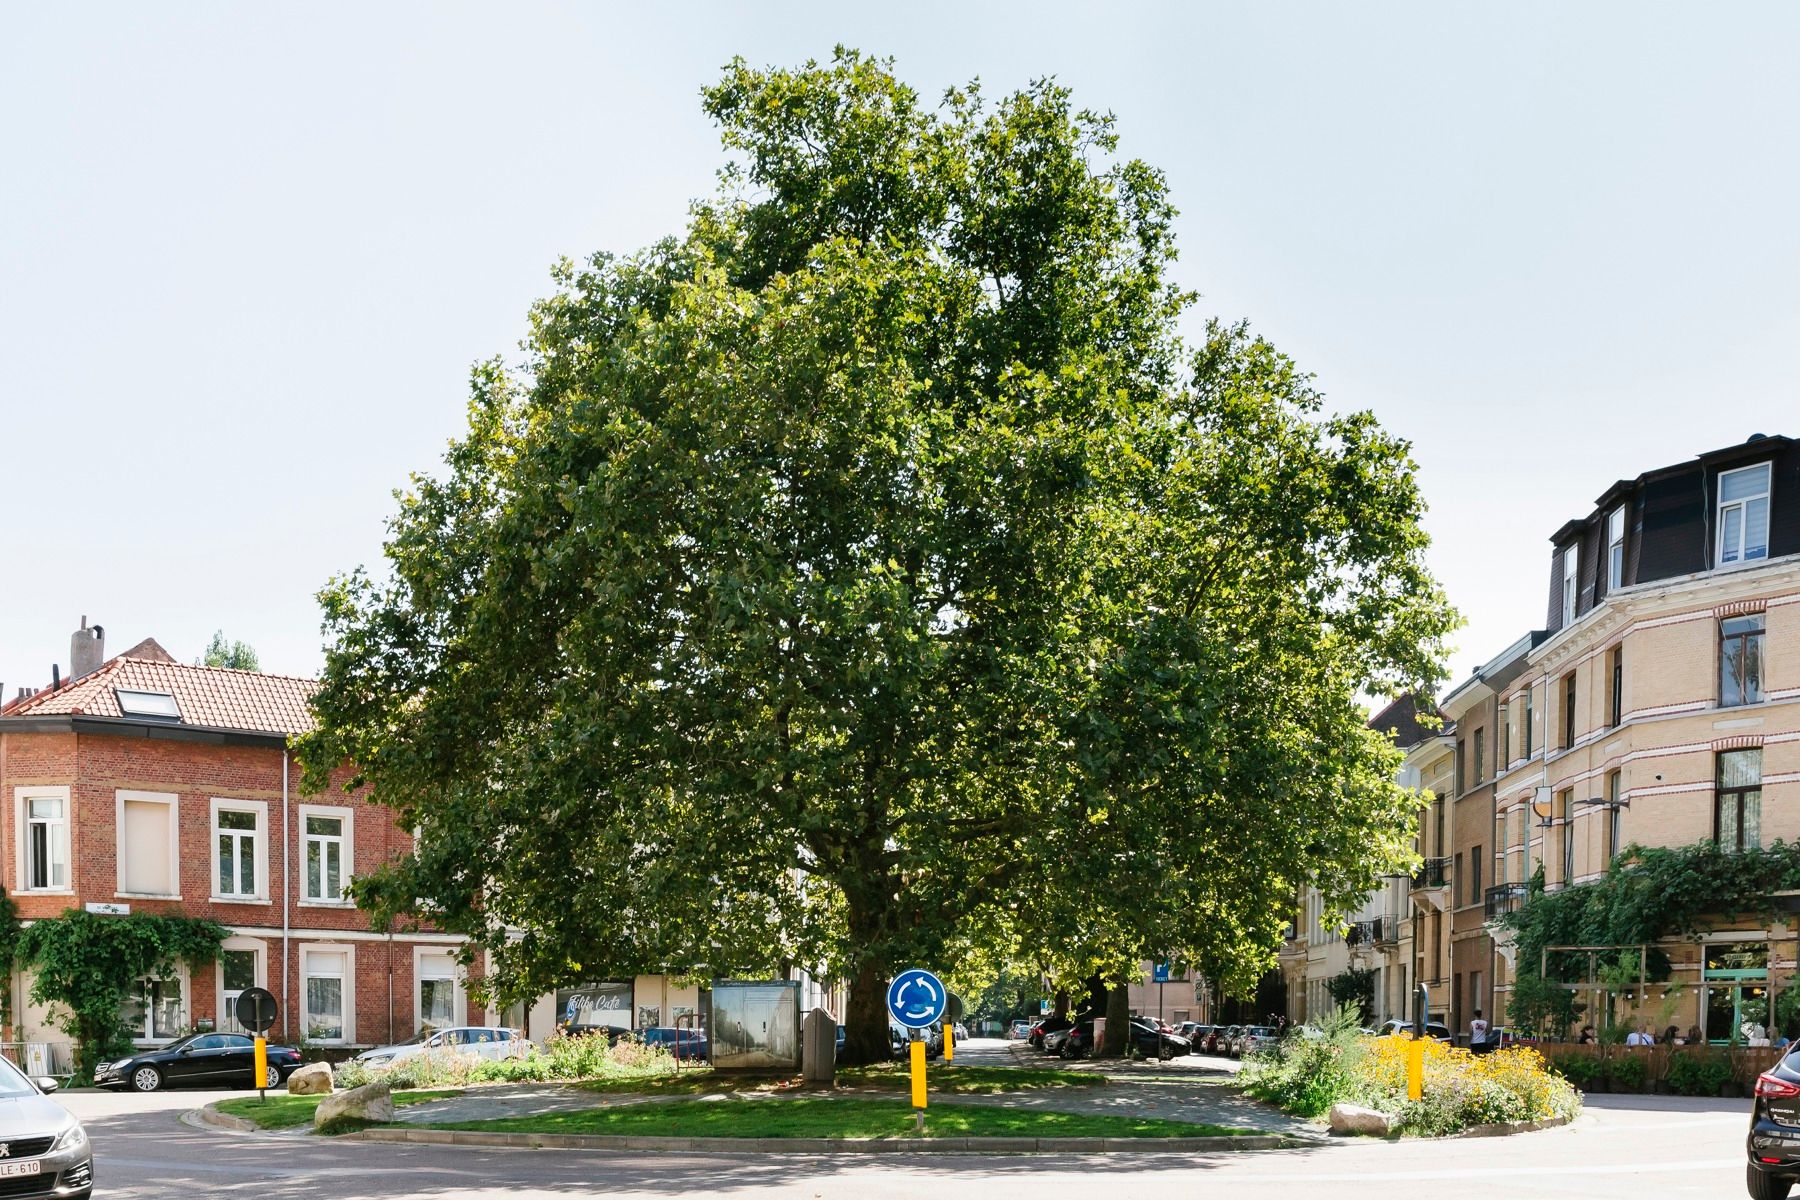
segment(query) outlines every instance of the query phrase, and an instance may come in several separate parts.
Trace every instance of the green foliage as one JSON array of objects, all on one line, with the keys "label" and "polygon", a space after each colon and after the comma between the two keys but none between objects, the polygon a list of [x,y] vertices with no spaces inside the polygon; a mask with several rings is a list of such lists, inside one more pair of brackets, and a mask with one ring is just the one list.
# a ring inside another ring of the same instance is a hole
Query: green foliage
[{"label": "green foliage", "polygon": [[18,921],[16,903],[0,888],[0,1026],[14,1023],[12,980],[19,958],[19,942],[23,928]]},{"label": "green foliage", "polygon": [[1584,1090],[1590,1088],[1605,1075],[1605,1066],[1596,1055],[1586,1054],[1578,1054],[1556,1058],[1552,1064],[1557,1071],[1573,1085]]},{"label": "green foliage", "polygon": [[122,917],[98,915],[71,908],[58,918],[38,920],[23,928],[17,942],[17,961],[33,973],[32,1001],[55,1006],[51,1019],[77,1043],[77,1079],[91,1079],[95,1063],[130,1050],[130,1035],[120,1018],[120,1009],[142,978],[166,976],[179,961],[198,968],[216,961],[228,931],[209,920],[135,913]]},{"label": "green foliage", "polygon": [[696,205],[686,232],[634,256],[559,267],[555,294],[533,309],[527,368],[475,370],[467,434],[451,446],[442,478],[416,477],[391,524],[383,573],[341,576],[321,593],[328,644],[314,731],[299,746],[309,790],[347,761],[421,838],[414,853],[358,881],[357,898],[385,921],[429,918],[491,954],[503,998],[536,995],[575,978],[667,969],[756,974],[797,962],[850,985],[848,1061],[886,1057],[885,984],[899,965],[1046,955],[1057,979],[1123,979],[1175,948],[1224,988],[1248,984],[1273,962],[1294,893],[1310,883],[1341,907],[1408,861],[1417,797],[1393,783],[1400,756],[1367,722],[1359,696],[1431,686],[1453,618],[1424,561],[1423,505],[1408,447],[1364,413],[1333,414],[1296,364],[1241,327],[1212,325],[1194,348],[1177,331],[1192,298],[1170,280],[1172,207],[1160,172],[1117,157],[1114,124],[1047,80],[995,102],[970,86],[932,108],[879,61],[842,50],[829,63],[766,71],[735,62],[703,98],[731,155],[717,199]]},{"label": "green foliage", "polygon": [[1340,1005],[1354,1005],[1360,1022],[1365,1025],[1373,1020],[1377,971],[1373,968],[1357,968],[1353,967],[1326,981],[1327,993]]},{"label": "green foliage", "polygon": [[569,1081],[574,1080],[649,1081],[676,1074],[677,1062],[665,1049],[628,1039],[612,1043],[602,1035],[554,1036],[541,1048],[533,1044],[522,1058],[494,1060],[450,1052],[424,1051],[385,1067],[373,1067],[350,1059],[333,1068],[336,1085],[348,1089],[383,1077],[395,1090],[469,1086],[476,1083]]},{"label": "green foliage", "polygon": [[1606,1063],[1606,1076],[1610,1085],[1616,1090],[1631,1091],[1641,1091],[1647,1078],[1646,1058],[1627,1049],[1608,1056]]},{"label": "green foliage", "polygon": [[1723,1053],[1707,1050],[1698,1052],[1689,1051],[1673,1053],[1668,1069],[1666,1080],[1671,1091],[1682,1096],[1717,1096],[1721,1088],[1732,1080],[1732,1069],[1728,1057]]},{"label": "green foliage", "polygon": [[[1583,981],[1588,966],[1585,954],[1550,954],[1547,979],[1540,970],[1545,947],[1563,945],[1621,947],[1621,953],[1597,963],[1598,982],[1622,992],[1636,987],[1638,945],[1705,931],[1709,918],[1753,915],[1774,917],[1773,894],[1800,887],[1800,844],[1780,842],[1755,850],[1727,851],[1708,841],[1680,847],[1628,847],[1598,880],[1553,892],[1543,892],[1541,877],[1535,879],[1523,906],[1500,920],[1515,933],[1518,974],[1508,1012],[1521,1026],[1566,1034],[1580,1008],[1575,996],[1553,984]],[[1667,955],[1651,946],[1647,975],[1649,981],[1667,981],[1671,972]]]},{"label": "green foliage", "polygon": [[1332,1105],[1350,1093],[1358,1064],[1368,1040],[1361,1032],[1362,1012],[1354,1001],[1341,1001],[1339,1007],[1317,1024],[1298,1028],[1272,1047],[1255,1053],[1240,1071],[1239,1082],[1249,1094],[1308,1119],[1326,1113]]},{"label": "green foliage", "polygon": [[210,667],[222,667],[250,671],[260,671],[259,658],[254,648],[241,640],[228,642],[221,631],[216,631],[203,656],[201,664]]}]

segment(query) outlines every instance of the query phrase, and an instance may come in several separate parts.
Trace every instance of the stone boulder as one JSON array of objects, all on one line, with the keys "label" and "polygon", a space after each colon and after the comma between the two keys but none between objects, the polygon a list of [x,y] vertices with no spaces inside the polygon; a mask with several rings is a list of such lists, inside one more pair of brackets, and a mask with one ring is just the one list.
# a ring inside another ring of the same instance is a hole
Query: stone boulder
[{"label": "stone boulder", "polygon": [[1348,1103],[1337,1103],[1332,1106],[1329,1113],[1329,1125],[1332,1133],[1338,1135],[1363,1135],[1385,1137],[1389,1135],[1393,1118],[1389,1115],[1376,1110]]},{"label": "stone boulder", "polygon": [[348,1118],[375,1123],[391,1122],[395,1115],[390,1086],[385,1080],[372,1083],[326,1096],[318,1105],[313,1116],[313,1125],[318,1127],[339,1118]]},{"label": "stone boulder", "polygon": [[302,1066],[289,1076],[286,1085],[289,1094],[300,1095],[329,1095],[333,1090],[333,1074],[329,1064],[317,1062]]}]

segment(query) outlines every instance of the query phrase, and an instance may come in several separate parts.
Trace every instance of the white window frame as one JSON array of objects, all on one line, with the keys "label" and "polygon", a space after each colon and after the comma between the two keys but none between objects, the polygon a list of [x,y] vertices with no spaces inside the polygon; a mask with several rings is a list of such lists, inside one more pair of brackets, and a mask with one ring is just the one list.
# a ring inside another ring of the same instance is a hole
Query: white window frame
[{"label": "white window frame", "polygon": [[[307,907],[353,908],[355,902],[342,894],[354,876],[354,809],[349,807],[302,804],[298,806],[298,837],[299,905]],[[339,893],[336,899],[308,896],[308,846],[307,819],[314,816],[338,819],[341,823],[341,839]]]},{"label": "white window frame", "polygon": [[[116,793],[115,833],[116,843],[116,896],[122,898],[182,900],[179,843],[179,794],[119,789]],[[169,876],[174,890],[169,893],[141,893],[127,891],[124,886],[124,870],[128,857],[125,841],[125,811],[127,802],[159,803],[169,807],[168,846]]]},{"label": "white window frame", "polygon": [[1613,509],[1608,518],[1608,593],[1622,588],[1625,560],[1625,506],[1621,504]]},{"label": "white window frame", "polygon": [[[268,832],[268,802],[214,797],[210,803],[210,860],[209,890],[212,901],[224,903],[269,903]],[[253,866],[255,873],[254,888],[248,893],[225,893],[219,890],[220,868],[219,840],[221,835],[220,816],[222,812],[248,812],[256,818],[254,831],[230,830],[236,836],[249,831],[254,841]]]},{"label": "white window frame", "polygon": [[415,1032],[425,1027],[422,997],[423,961],[426,956],[450,958],[453,989],[452,1015],[449,1024],[438,1028],[460,1027],[468,1024],[465,973],[455,958],[456,946],[451,944],[418,944],[413,947],[413,1012]]},{"label": "white window frame", "polygon": [[[16,872],[19,894],[48,895],[74,895],[73,815],[71,789],[67,786],[15,786]],[[66,836],[65,843],[69,861],[65,863],[66,885],[61,887],[33,888],[26,886],[29,876],[29,802],[33,799],[60,799],[63,803],[63,820]]]},{"label": "white window frame", "polygon": [[[180,992],[178,1027],[183,1031],[192,1027],[192,990],[189,970],[184,963],[178,963],[173,966],[169,975],[164,978],[177,984]],[[165,1036],[145,1037],[142,1026],[132,1028],[131,1039],[133,1045],[139,1047],[155,1047],[169,1044],[183,1035],[180,1031]],[[151,976],[139,976],[133,985],[148,980]],[[146,1018],[150,1014],[147,1007]]]},{"label": "white window frame", "polygon": [[1579,555],[1579,541],[1569,543],[1564,552],[1562,600],[1562,627],[1567,628],[1574,623],[1577,602]]},{"label": "white window frame", "polygon": [[[1715,566],[1734,567],[1747,563],[1765,561],[1768,557],[1768,546],[1766,540],[1755,557],[1748,557],[1745,539],[1748,527],[1748,506],[1758,499],[1763,500],[1767,512],[1771,504],[1772,482],[1772,462],[1764,462],[1720,472],[1717,477],[1715,516]],[[1724,500],[1725,482],[1729,477],[1746,474],[1751,472],[1760,472],[1764,481],[1762,490],[1758,493],[1728,501]],[[1731,560],[1726,559],[1726,514],[1733,509],[1739,510],[1739,543]]]},{"label": "white window frame", "polygon": [[[355,980],[356,958],[354,943],[303,943],[298,946],[299,998],[300,1018],[299,1031],[301,1038],[322,1045],[351,1045],[356,1043],[356,993]],[[344,965],[341,986],[341,1002],[343,1010],[342,1037],[335,1039],[312,1039],[309,1033],[312,1015],[307,1007],[307,980],[312,977],[306,971],[308,954],[339,954]]]},{"label": "white window frame", "polygon": [[215,1032],[251,1032],[237,1027],[232,1001],[228,998],[225,983],[223,953],[232,951],[253,953],[255,957],[253,978],[254,986],[267,988],[268,945],[263,939],[238,935],[227,938],[222,945],[216,972],[216,1007]]}]

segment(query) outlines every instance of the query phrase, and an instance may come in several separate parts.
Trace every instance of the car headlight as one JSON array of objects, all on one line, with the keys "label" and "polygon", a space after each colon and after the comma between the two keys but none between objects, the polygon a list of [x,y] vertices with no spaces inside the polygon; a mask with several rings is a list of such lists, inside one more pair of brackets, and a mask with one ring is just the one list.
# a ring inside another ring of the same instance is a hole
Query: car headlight
[{"label": "car headlight", "polygon": [[74,1122],[58,1136],[50,1149],[50,1153],[54,1153],[79,1149],[88,1144],[83,1126],[78,1122]]}]

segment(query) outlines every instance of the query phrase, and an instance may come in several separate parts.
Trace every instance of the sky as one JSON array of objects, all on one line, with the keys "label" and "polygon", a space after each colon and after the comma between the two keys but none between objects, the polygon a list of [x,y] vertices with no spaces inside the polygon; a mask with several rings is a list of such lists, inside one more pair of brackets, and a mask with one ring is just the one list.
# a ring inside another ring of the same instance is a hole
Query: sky
[{"label": "sky", "polygon": [[216,629],[256,647],[266,670],[312,675],[323,663],[316,593],[334,574],[377,561],[395,489],[435,466],[463,423],[470,365],[517,354],[528,310],[558,258],[632,250],[681,228],[689,201],[708,194],[723,156],[697,95],[731,58],[794,65],[842,43],[895,58],[898,74],[928,96],[978,76],[990,94],[1054,75],[1085,105],[1116,114],[1124,152],[1163,168],[1180,211],[1178,281],[1201,292],[1190,331],[1212,315],[1246,320],[1315,375],[1334,410],[1367,409],[1414,446],[1436,573],[1465,619],[1450,665],[1456,679],[1544,620],[1551,533],[1613,483],[1761,432],[1800,435],[1793,349],[1800,344],[1800,71],[1800,6],[1611,4],[853,4],[241,3],[37,5],[0,0],[0,478],[12,502],[0,525],[0,687],[44,686],[83,616],[106,626],[109,654],[150,636],[192,662]]}]

